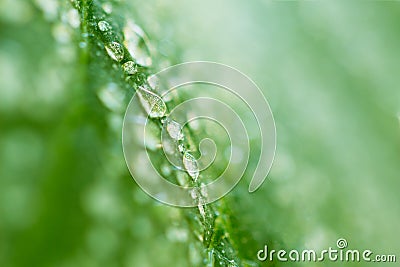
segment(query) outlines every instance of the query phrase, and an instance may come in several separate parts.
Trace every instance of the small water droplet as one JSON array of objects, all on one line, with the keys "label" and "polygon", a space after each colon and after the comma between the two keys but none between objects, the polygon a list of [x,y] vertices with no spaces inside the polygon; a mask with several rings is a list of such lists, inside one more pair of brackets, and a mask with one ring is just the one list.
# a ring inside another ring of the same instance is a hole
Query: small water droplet
[{"label": "small water droplet", "polygon": [[197,199],[198,195],[197,190],[195,189],[193,189],[190,191],[190,195],[192,199]]},{"label": "small water droplet", "polygon": [[124,50],[122,45],[117,42],[111,42],[107,44],[106,44],[105,48],[109,56],[114,60],[118,62],[120,62],[124,57]]},{"label": "small water droplet", "polygon": [[164,116],[167,110],[166,104],[164,102],[161,98],[161,97],[152,92],[147,90],[143,87],[139,87],[137,91],[141,103],[148,115],[152,118],[159,118]]},{"label": "small water droplet", "polygon": [[167,131],[170,137],[175,140],[182,140],[184,136],[183,135],[182,130],[182,126],[177,122],[173,120],[168,120],[166,126]]},{"label": "small water droplet", "polygon": [[122,66],[123,69],[126,74],[131,75],[135,74],[137,71],[136,64],[132,61],[129,61],[125,62]]},{"label": "small water droplet", "polygon": [[186,150],[184,145],[183,144],[179,144],[178,147],[178,149],[180,153],[184,153],[185,151]]},{"label": "small water droplet", "polygon": [[204,206],[201,204],[199,204],[198,207],[200,214],[204,219],[205,217],[205,213]]},{"label": "small water droplet", "polygon": [[100,31],[104,32],[106,31],[110,31],[112,28],[110,24],[108,22],[104,21],[99,21],[98,23],[98,27]]},{"label": "small water droplet", "polygon": [[186,170],[195,182],[196,181],[199,175],[199,171],[197,162],[193,155],[187,152],[185,152],[183,156],[183,164]]}]

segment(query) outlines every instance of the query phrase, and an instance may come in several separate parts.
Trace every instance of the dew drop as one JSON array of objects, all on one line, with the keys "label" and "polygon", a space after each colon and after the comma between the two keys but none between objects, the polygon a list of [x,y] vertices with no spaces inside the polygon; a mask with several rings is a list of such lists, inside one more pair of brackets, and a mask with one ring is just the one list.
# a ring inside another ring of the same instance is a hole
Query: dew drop
[{"label": "dew drop", "polygon": [[125,73],[129,75],[133,75],[134,74],[138,71],[137,70],[135,63],[132,61],[128,61],[122,65],[122,67]]},{"label": "dew drop", "polygon": [[195,189],[193,189],[190,191],[190,195],[192,199],[197,199],[198,195],[197,190]]},{"label": "dew drop", "polygon": [[117,42],[111,42],[107,44],[106,44],[105,48],[109,56],[114,60],[118,62],[120,62],[124,57],[124,50],[122,45]]},{"label": "dew drop", "polygon": [[205,213],[204,206],[201,204],[199,204],[198,207],[200,214],[204,219],[205,217]]},{"label": "dew drop", "polygon": [[141,103],[148,115],[152,118],[159,118],[164,116],[167,110],[166,104],[164,102],[161,98],[161,97],[152,92],[147,90],[142,87],[139,87],[137,91]]},{"label": "dew drop", "polygon": [[196,181],[199,175],[199,171],[197,162],[194,156],[187,152],[185,152],[183,156],[183,164],[186,170],[195,182]]},{"label": "dew drop", "polygon": [[180,153],[184,153],[185,149],[185,146],[183,144],[179,144],[178,146],[178,150]]},{"label": "dew drop", "polygon": [[108,22],[104,21],[100,21],[99,20],[98,25],[99,30],[103,32],[108,31],[112,29],[111,25]]},{"label": "dew drop", "polygon": [[173,120],[168,120],[166,126],[167,131],[170,137],[175,140],[182,140],[184,136],[183,135],[182,130],[182,126],[177,122]]}]

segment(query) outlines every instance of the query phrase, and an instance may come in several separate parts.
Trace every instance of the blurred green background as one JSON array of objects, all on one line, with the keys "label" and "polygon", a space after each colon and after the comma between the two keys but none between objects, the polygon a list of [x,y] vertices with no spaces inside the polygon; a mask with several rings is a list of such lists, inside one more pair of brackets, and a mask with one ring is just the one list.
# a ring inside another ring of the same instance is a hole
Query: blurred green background
[{"label": "blurred green background", "polygon": [[[244,180],[227,198],[238,227],[252,243],[242,248],[249,259],[256,261],[256,252],[266,244],[279,248],[315,249],[321,250],[335,245],[338,238],[346,238],[350,248],[400,256],[399,230],[400,212],[398,189],[400,185],[400,2],[313,2],[221,1],[110,1],[115,17],[132,17],[148,34],[155,51],[154,71],[175,63],[196,60],[216,61],[235,67],[253,79],[266,95],[275,117],[277,129],[277,148],[275,161],[268,179],[256,193],[247,194]],[[125,107],[107,109],[96,94],[113,81],[118,74],[107,69],[109,62],[102,53],[96,60],[83,57],[79,25],[69,3],[55,0],[0,0],[0,266],[190,266],[194,246],[179,210],[159,204],[142,192],[130,177],[123,158],[121,143],[121,112]],[[299,264],[299,266],[361,266],[356,263],[325,263]],[[278,266],[290,266],[294,263],[274,263]]]}]

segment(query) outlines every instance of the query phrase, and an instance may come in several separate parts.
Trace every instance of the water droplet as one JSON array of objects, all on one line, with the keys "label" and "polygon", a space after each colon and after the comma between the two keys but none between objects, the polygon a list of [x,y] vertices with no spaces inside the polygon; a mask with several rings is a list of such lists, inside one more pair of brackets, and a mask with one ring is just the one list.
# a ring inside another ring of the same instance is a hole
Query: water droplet
[{"label": "water droplet", "polygon": [[204,219],[205,217],[205,213],[204,206],[201,204],[199,204],[198,207],[200,214]]},{"label": "water droplet", "polygon": [[148,115],[152,118],[159,118],[164,116],[167,110],[166,104],[164,102],[161,98],[161,97],[150,91],[149,91],[142,87],[139,87],[137,91],[141,103]]},{"label": "water droplet", "polygon": [[195,182],[196,181],[199,175],[199,171],[197,162],[193,155],[187,152],[185,152],[183,156],[183,164],[186,170]]},{"label": "water droplet", "polygon": [[124,35],[125,39],[124,40],[124,44],[131,55],[131,56],[135,58],[137,63],[143,66],[147,67],[151,65],[152,61],[150,55],[149,41],[143,30],[136,24],[129,20],[123,30]]},{"label": "water droplet", "polygon": [[167,131],[171,138],[175,140],[182,140],[184,136],[183,135],[182,130],[182,126],[177,122],[173,120],[168,120],[166,126]]},{"label": "water droplet", "polygon": [[186,150],[184,145],[183,144],[179,144],[178,147],[178,149],[180,153],[184,153],[185,151]]},{"label": "water droplet", "polygon": [[111,42],[107,44],[106,44],[105,48],[109,56],[114,60],[118,62],[120,62],[124,57],[124,50],[122,45],[117,42]]},{"label": "water droplet", "polygon": [[190,195],[192,199],[197,199],[198,195],[197,189],[193,189],[190,191]]},{"label": "water droplet", "polygon": [[103,32],[108,31],[112,29],[111,25],[108,22],[104,21],[100,21],[99,20],[98,25],[99,30]]},{"label": "water droplet", "polygon": [[129,61],[125,62],[122,66],[123,69],[126,74],[131,75],[135,74],[137,71],[136,64],[132,61]]},{"label": "water droplet", "polygon": [[80,48],[85,48],[87,45],[87,43],[85,42],[80,42],[79,45]]}]

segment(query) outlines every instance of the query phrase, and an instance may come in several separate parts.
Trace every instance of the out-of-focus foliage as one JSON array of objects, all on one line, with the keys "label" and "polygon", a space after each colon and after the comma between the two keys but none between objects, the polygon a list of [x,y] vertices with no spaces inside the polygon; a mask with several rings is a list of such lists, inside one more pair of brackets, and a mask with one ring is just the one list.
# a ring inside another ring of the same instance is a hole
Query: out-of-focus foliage
[{"label": "out-of-focus foliage", "polygon": [[[400,3],[273,3],[265,1],[125,1],[103,2],[104,11],[112,11],[115,25],[130,17],[148,32],[153,48],[154,71],[175,63],[193,60],[208,60],[221,62],[237,68],[255,80],[267,97],[274,113],[277,126],[278,144],[275,162],[268,180],[255,194],[247,194],[244,180],[225,200],[223,213],[229,216],[229,221],[221,221],[235,239],[240,257],[257,262],[256,253],[266,244],[275,248],[322,249],[333,246],[339,237],[347,238],[350,248],[369,249],[384,254],[400,254],[397,230],[400,214],[398,193],[400,172],[400,92],[399,87],[400,59]],[[69,2],[50,0],[0,0],[0,266],[189,266],[202,260],[198,254],[201,249],[181,211],[177,209],[158,204],[140,190],[130,177],[123,159],[121,144],[121,125],[124,106],[132,92],[123,82],[121,71],[102,49],[88,51],[78,14]],[[104,102],[103,91],[109,91],[117,92],[116,102]],[[313,266],[330,265],[327,261]]]}]

